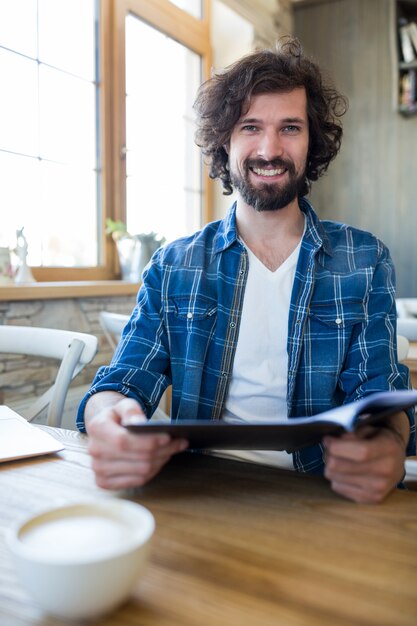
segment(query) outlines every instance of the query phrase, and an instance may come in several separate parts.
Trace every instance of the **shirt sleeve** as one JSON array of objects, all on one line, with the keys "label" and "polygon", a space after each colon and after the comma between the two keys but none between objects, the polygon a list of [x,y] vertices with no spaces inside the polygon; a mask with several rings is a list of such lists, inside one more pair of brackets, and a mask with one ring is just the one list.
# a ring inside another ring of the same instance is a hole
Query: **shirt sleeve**
[{"label": "shirt sleeve", "polygon": [[163,318],[161,299],[161,269],[158,252],[144,271],[142,285],[139,291],[136,305],[109,366],[99,368],[89,390],[82,400],[77,413],[77,427],[81,432],[85,432],[84,412],[87,401],[93,394],[104,391],[116,391],[139,402],[149,418],[157,408],[162,395],[171,382],[168,338]]},{"label": "shirt sleeve", "polygon": [[[353,337],[340,378],[340,384],[346,395],[345,402],[348,403],[375,392],[387,390],[402,390],[411,388],[409,370],[404,364],[398,363],[397,354],[397,338],[395,298],[395,270],[388,249],[380,242],[380,255],[372,276],[367,298],[364,303],[365,319],[361,327]],[[407,455],[414,455],[416,450],[416,444],[414,410],[410,408],[407,412],[410,424],[410,435],[407,450]]]}]

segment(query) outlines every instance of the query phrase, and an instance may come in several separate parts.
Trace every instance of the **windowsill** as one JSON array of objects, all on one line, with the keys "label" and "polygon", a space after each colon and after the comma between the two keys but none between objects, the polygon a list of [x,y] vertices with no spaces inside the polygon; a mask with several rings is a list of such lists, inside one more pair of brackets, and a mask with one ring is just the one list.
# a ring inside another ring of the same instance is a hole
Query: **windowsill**
[{"label": "windowsill", "polygon": [[0,301],[14,301],[35,300],[54,299],[77,298],[88,298],[88,297],[136,295],[139,288],[138,284],[120,280],[111,280],[107,281],[79,281],[57,282],[38,282],[26,284],[13,284],[0,286]]}]

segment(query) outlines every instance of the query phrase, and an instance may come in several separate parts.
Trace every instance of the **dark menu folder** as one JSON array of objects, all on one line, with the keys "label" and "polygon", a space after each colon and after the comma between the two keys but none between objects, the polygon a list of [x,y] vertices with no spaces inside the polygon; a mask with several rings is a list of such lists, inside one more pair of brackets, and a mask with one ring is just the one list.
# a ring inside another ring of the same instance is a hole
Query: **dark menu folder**
[{"label": "dark menu folder", "polygon": [[221,421],[151,421],[125,424],[128,430],[140,434],[168,433],[175,438],[184,438],[188,440],[190,448],[275,450],[285,450],[289,452],[320,442],[325,435],[337,435],[342,433],[355,431],[362,424],[383,424],[387,418],[398,411],[417,405],[417,390],[412,391],[391,391],[374,393],[362,399],[313,416],[279,420],[273,419],[260,423],[231,424]]}]

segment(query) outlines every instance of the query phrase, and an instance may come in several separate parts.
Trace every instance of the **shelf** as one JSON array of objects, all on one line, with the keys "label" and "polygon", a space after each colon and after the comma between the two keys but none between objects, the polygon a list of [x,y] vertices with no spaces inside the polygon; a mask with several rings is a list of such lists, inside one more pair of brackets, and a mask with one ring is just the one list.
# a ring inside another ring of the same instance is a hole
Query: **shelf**
[{"label": "shelf", "polygon": [[27,284],[18,284],[4,285],[0,286],[0,302],[9,301],[19,301],[38,300],[55,299],[78,298],[104,297],[109,296],[136,296],[140,284],[123,281],[80,281],[78,282],[39,282]]},{"label": "shelf", "polygon": [[[413,39],[413,33],[410,34],[408,25],[412,23],[417,23],[417,0],[396,0],[395,5],[395,10],[393,14],[393,29],[395,33],[396,79],[396,90],[395,88],[396,107],[399,113],[404,117],[411,117],[417,115],[417,58],[411,58],[417,56],[417,48]],[[412,59],[405,62],[405,58]]]},{"label": "shelf", "polygon": [[411,117],[417,114],[417,102],[414,107],[410,108],[408,108],[401,106],[399,108],[399,112],[405,117]]},{"label": "shelf", "polygon": [[405,71],[413,69],[417,69],[417,58],[415,61],[407,62],[407,63],[402,61],[402,62],[399,63],[399,69]]}]

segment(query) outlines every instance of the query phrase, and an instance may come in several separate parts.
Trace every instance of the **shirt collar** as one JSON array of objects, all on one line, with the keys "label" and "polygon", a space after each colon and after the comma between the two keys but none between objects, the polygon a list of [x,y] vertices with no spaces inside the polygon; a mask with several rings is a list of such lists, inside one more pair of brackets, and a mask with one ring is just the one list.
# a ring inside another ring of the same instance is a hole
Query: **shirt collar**
[{"label": "shirt collar", "polygon": [[313,209],[309,201],[305,197],[299,198],[299,205],[301,210],[306,215],[307,221],[307,225],[304,239],[317,249],[322,248],[324,253],[333,256],[333,248],[321,221],[320,220]]},{"label": "shirt collar", "polygon": [[[333,254],[332,246],[326,233],[318,217],[314,211],[309,201],[304,196],[298,200],[300,208],[306,216],[306,230],[304,235],[304,239],[308,240],[311,245],[317,249],[322,248],[324,252],[332,256]],[[237,241],[238,237],[236,225],[236,203],[235,201],[228,211],[224,219],[220,221],[219,227],[213,241],[213,255],[225,250]]]},{"label": "shirt collar", "polygon": [[220,222],[219,227],[213,241],[213,253],[216,254],[225,250],[238,240],[236,224],[236,200],[228,211],[225,217]]}]

